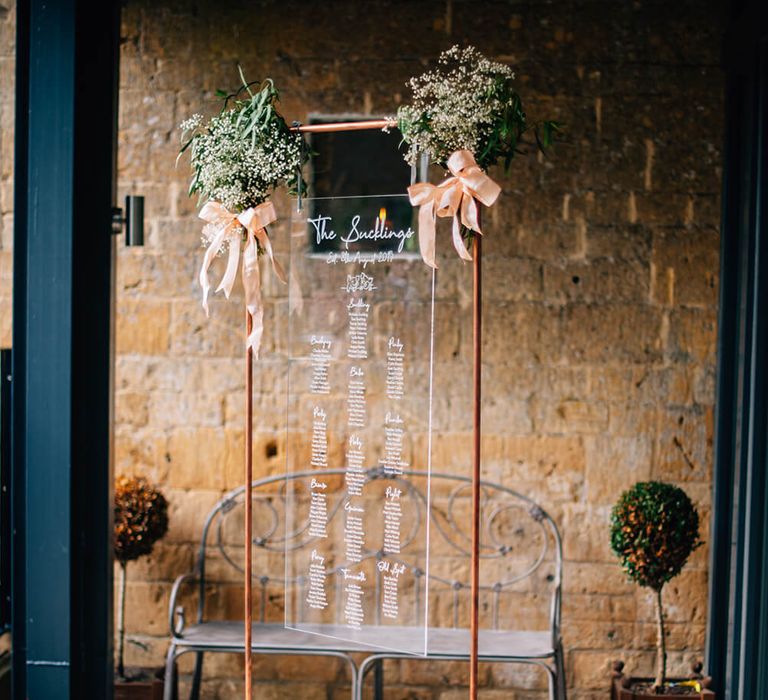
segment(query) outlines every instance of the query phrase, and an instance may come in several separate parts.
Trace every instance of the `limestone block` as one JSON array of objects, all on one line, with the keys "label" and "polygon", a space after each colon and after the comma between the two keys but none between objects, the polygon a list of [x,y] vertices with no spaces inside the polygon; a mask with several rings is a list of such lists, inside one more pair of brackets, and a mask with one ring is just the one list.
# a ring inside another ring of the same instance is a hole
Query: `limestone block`
[{"label": "limestone block", "polygon": [[618,621],[614,622],[598,621],[578,621],[571,619],[563,620],[563,637],[569,647],[573,647],[581,649],[609,649],[622,650],[635,644],[635,625],[630,621]]},{"label": "limestone block", "polygon": [[[708,578],[707,571],[686,567],[680,574],[669,582],[664,588],[662,594],[666,619],[671,622],[704,624],[706,620],[707,610],[707,586]],[[655,605],[655,596],[651,590],[638,588],[636,593],[638,604],[637,620],[649,622],[656,620]]]},{"label": "limestone block", "polygon": [[631,585],[626,579],[625,575],[616,563],[583,563],[569,562],[564,577],[564,591],[584,594],[593,593],[601,594],[620,595],[628,593]]},{"label": "limestone block", "polygon": [[586,230],[586,259],[602,259],[622,261],[628,261],[645,265],[651,258],[651,244],[652,236],[650,228],[641,224],[625,224],[618,221],[603,225],[590,224]]},{"label": "limestone block", "polygon": [[[526,691],[547,690],[547,675],[538,666],[519,664],[494,664],[487,666],[492,673],[493,687],[501,689],[513,689],[517,691]],[[483,664],[481,668],[487,665]]]},{"label": "limestone block", "polygon": [[115,415],[116,421],[122,424],[138,427],[146,426],[148,421],[149,414],[148,409],[148,394],[137,392],[116,392],[115,397]]},{"label": "limestone block", "polygon": [[[130,570],[129,575],[132,579],[150,582],[173,582],[177,576],[192,571],[198,550],[193,543],[176,544],[164,538],[155,544],[152,553],[128,564]],[[115,565],[115,581],[118,576],[118,565]]]},{"label": "limestone block", "polygon": [[167,635],[168,617],[168,601],[171,587],[170,583],[155,583],[133,580],[129,575],[126,590],[126,631],[132,633],[138,633],[150,635]]},{"label": "limestone block", "polygon": [[648,480],[651,475],[653,440],[651,436],[641,435],[630,437],[621,437],[610,435],[600,435],[585,438],[586,464],[586,491],[588,500],[594,504],[612,505],[622,492],[638,481]]},{"label": "limestone block", "polygon": [[597,506],[580,503],[567,503],[562,505],[562,518],[559,524],[562,532],[564,556],[567,561],[580,561],[613,562],[617,561],[609,546],[610,506]]},{"label": "limestone block", "polygon": [[545,300],[559,303],[572,302],[601,302],[606,301],[643,303],[647,297],[650,279],[648,266],[645,262],[608,260],[593,260],[576,263],[562,264],[545,264],[542,269]]},{"label": "limestone block", "polygon": [[603,433],[608,427],[609,412],[607,404],[600,402],[589,402],[566,398],[556,402],[542,401],[535,398],[531,402],[531,411],[533,415],[533,424],[537,433],[561,434],[570,435]]},{"label": "limestone block", "polygon": [[646,306],[623,304],[569,304],[565,309],[563,322],[564,356],[568,363],[638,363],[658,361],[662,351],[660,337],[662,319],[660,311]]},{"label": "limestone block", "polygon": [[[163,491],[169,503],[169,528],[167,539],[168,543],[199,545],[205,518],[223,494],[218,490],[204,490],[197,488],[190,490],[169,487],[164,487]],[[178,575],[185,572],[178,570]]]},{"label": "limestone block", "polygon": [[714,310],[693,308],[680,308],[672,311],[669,317],[669,355],[671,360],[678,363],[692,362],[698,364],[709,366],[714,364],[716,352],[716,315]]},{"label": "limestone block", "polygon": [[175,428],[210,427],[217,427],[222,425],[223,419],[223,397],[219,394],[214,394],[191,392],[171,392],[155,391],[150,394],[148,408],[150,421],[154,427],[161,429]]},{"label": "limestone block", "polygon": [[[636,615],[636,602],[634,592],[631,588],[627,588],[624,594],[599,594],[572,592],[564,596],[562,609],[563,619],[572,621],[623,623],[634,620]],[[567,644],[571,646],[578,646],[577,640],[568,639]],[[570,572],[570,565],[567,565],[566,574]]]},{"label": "limestone block", "polygon": [[193,428],[179,427],[170,432],[164,442],[168,469],[167,485],[177,488],[214,489],[220,490],[225,488],[225,475],[229,462],[238,458],[233,453],[236,442],[233,432],[217,428],[205,427]]},{"label": "limestone block", "polygon": [[616,655],[616,650],[602,651],[573,650],[569,653],[567,670],[569,675],[570,684],[582,690],[592,689],[596,690],[600,689],[607,694],[610,684],[612,663]]},{"label": "limestone block", "polygon": [[[667,621],[665,627],[668,651],[695,649],[703,649],[705,645],[706,633],[706,625],[688,622],[678,623]],[[635,639],[630,641],[632,647],[644,649],[654,649],[657,642],[657,623],[642,623],[638,622],[635,626]]]},{"label": "limestone block", "polygon": [[662,480],[681,481],[709,481],[712,462],[712,453],[714,434],[714,418],[712,406],[706,408],[697,406],[692,408],[668,409],[661,412],[654,470],[655,475]]},{"label": "limestone block", "polygon": [[165,354],[169,347],[169,335],[170,305],[164,302],[143,300],[138,301],[125,298],[119,301],[117,306],[116,323],[116,353],[133,353],[149,355],[156,355]]},{"label": "limestone block", "polygon": [[719,236],[717,231],[709,229],[694,229],[687,228],[663,228],[655,230],[653,258],[657,279],[654,291],[655,299],[658,303],[714,307],[717,303],[718,286]]}]

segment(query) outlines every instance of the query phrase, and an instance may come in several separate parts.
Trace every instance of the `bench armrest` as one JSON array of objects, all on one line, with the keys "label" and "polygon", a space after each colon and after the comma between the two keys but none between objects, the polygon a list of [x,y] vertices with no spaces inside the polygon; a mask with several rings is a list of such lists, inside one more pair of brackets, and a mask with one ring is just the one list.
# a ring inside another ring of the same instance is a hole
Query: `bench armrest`
[{"label": "bench armrest", "polygon": [[182,586],[189,581],[197,581],[199,576],[195,573],[188,573],[180,576],[175,580],[171,591],[169,606],[169,615],[168,620],[170,633],[172,637],[182,637],[185,624],[185,614],[183,606],[177,604],[177,600]]}]

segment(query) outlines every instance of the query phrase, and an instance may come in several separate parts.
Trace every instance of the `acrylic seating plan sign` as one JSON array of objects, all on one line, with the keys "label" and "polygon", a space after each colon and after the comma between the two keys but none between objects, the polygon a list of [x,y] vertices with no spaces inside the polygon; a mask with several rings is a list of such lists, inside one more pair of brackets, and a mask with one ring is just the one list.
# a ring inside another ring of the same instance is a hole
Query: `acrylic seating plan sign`
[{"label": "acrylic seating plan sign", "polygon": [[304,200],[292,219],[289,297],[289,366],[286,504],[286,627],[360,643],[363,648],[380,648],[416,654],[426,654],[431,430],[431,396],[435,284],[435,272],[420,259],[415,213],[405,195]]}]

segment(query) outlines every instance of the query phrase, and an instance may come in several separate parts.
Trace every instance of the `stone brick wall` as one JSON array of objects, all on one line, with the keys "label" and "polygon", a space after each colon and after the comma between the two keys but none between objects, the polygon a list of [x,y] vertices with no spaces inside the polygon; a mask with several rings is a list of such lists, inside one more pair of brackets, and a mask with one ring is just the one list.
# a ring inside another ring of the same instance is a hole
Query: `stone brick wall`
[{"label": "stone brick wall", "polygon": [[[121,68],[119,190],[147,196],[147,240],[144,249],[121,249],[118,266],[116,469],[145,474],[161,485],[172,504],[170,533],[153,555],[129,568],[128,618],[130,663],[160,663],[166,648],[167,599],[174,576],[191,568],[204,514],[226,490],[240,484],[242,444],[242,308],[238,300],[213,303],[210,321],[204,318],[195,279],[201,255],[194,203],[185,196],[187,168],[174,169],[179,122],[194,111],[213,112],[215,88],[234,86],[238,62],[251,77],[271,76],[282,90],[284,114],[305,121],[309,112],[390,114],[406,93],[403,82],[452,43],[473,43],[490,56],[513,64],[531,116],[552,116],[567,124],[568,139],[549,158],[520,158],[509,175],[493,173],[505,191],[486,219],[484,474],[535,498],[556,518],[564,535],[565,569],[563,616],[570,696],[581,700],[605,698],[610,661],[621,656],[635,673],[651,671],[655,630],[651,595],[626,583],[607,542],[610,507],[622,489],[641,479],[655,478],[679,482],[698,504],[707,541],[710,505],[717,293],[722,80],[719,64],[721,10],[709,2],[439,2],[159,2],[127,0],[123,13]],[[259,475],[283,469],[282,368],[272,357],[280,345],[282,289],[267,281],[267,341],[256,374],[255,464]],[[671,669],[683,669],[703,652],[706,618],[707,550],[704,546],[667,590]],[[256,676],[265,697],[344,698],[345,672],[333,664],[304,659],[268,657],[256,660]],[[9,341],[10,240],[11,41],[0,41],[0,138],[2,234],[0,249],[0,341]],[[386,666],[387,697],[449,700],[465,696],[466,665],[401,662]],[[469,277],[455,291],[458,354],[443,369],[459,379],[443,388],[446,403],[464,407],[470,363]],[[544,677],[529,670],[493,666],[483,671],[488,698],[544,698]],[[456,409],[452,429],[436,437],[434,466],[451,471],[466,470],[470,421]],[[240,658],[223,656],[205,659],[205,698],[242,698]],[[212,590],[224,615],[240,616],[240,600]],[[11,30],[12,11],[0,14],[1,37]],[[287,203],[279,197],[279,214],[287,217]]]}]

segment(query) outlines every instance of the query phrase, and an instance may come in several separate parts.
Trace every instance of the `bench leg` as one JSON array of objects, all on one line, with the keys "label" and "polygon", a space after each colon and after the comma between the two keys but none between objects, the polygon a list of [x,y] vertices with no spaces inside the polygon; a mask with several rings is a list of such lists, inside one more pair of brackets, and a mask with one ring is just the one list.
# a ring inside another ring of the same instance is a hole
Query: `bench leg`
[{"label": "bench leg", "polygon": [[173,700],[173,694],[174,680],[176,665],[176,648],[174,644],[171,644],[167,654],[164,679],[164,685],[163,700]]},{"label": "bench leg", "polygon": [[541,663],[540,666],[546,670],[548,680],[549,700],[558,700],[558,679],[555,668],[554,670],[548,663]]},{"label": "bench leg", "polygon": [[358,671],[357,678],[357,692],[353,696],[353,700],[362,700],[365,677],[368,672],[372,667],[376,668],[376,665],[383,663],[382,657],[378,657],[376,654],[366,657],[362,662]]},{"label": "bench leg", "polygon": [[557,678],[557,682],[558,700],[567,700],[566,680],[565,673],[564,653],[561,642],[556,649],[555,663],[555,667]]},{"label": "bench leg", "polygon": [[383,690],[384,686],[383,669],[383,660],[380,659],[375,662],[374,667],[374,700],[383,700]]},{"label": "bench leg", "polygon": [[190,695],[190,700],[199,700],[201,681],[203,662],[203,652],[197,652],[196,654],[192,685]]}]

